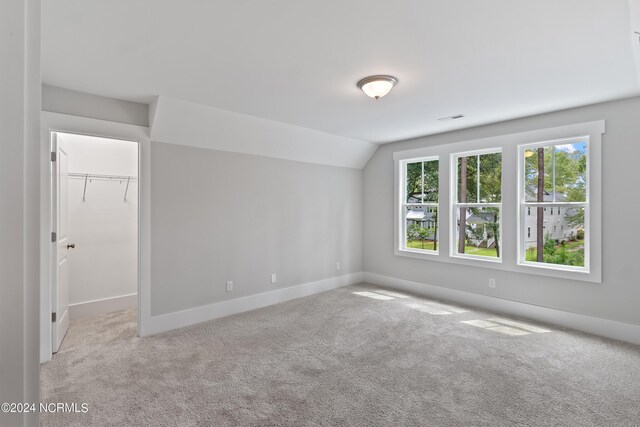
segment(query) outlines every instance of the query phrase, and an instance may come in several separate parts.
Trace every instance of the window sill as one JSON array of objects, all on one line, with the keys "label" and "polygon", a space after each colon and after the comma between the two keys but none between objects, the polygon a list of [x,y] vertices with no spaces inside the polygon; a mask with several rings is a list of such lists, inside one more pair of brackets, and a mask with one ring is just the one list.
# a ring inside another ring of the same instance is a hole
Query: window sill
[{"label": "window sill", "polygon": [[395,255],[421,259],[432,259],[439,256],[439,250],[434,251],[424,250],[416,250],[408,249],[402,248],[404,249],[397,249],[394,251]]},{"label": "window sill", "polygon": [[518,262],[518,266],[528,268],[557,271],[562,272],[566,272],[572,274],[578,273],[587,275],[590,274],[589,269],[584,267],[566,266],[555,264],[544,263],[530,262],[524,261],[526,262]]},{"label": "window sill", "polygon": [[602,279],[600,275],[596,274],[592,271],[571,269],[551,265],[535,265],[532,263],[516,263],[515,260],[494,259],[477,256],[469,255],[462,256],[458,255],[446,255],[446,253],[416,251],[404,249],[396,249],[393,253],[397,256],[464,266],[483,268],[500,271],[505,271],[523,274],[557,278],[582,282],[602,283]]},{"label": "window sill", "polygon": [[497,258],[492,257],[482,256],[463,254],[453,254],[450,256],[452,259],[471,260],[485,262],[496,263],[500,264],[502,263],[502,259],[501,257]]}]

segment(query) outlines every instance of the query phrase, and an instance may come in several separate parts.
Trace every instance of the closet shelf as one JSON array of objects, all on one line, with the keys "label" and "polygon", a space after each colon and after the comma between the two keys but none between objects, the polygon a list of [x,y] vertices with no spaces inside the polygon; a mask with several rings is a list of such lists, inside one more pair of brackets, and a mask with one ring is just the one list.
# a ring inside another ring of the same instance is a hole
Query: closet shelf
[{"label": "closet shelf", "polygon": [[84,184],[82,202],[86,202],[86,197],[87,183],[94,180],[99,181],[119,181],[120,183],[125,182],[126,186],[124,196],[124,202],[127,202],[127,197],[130,181],[136,181],[137,177],[133,176],[121,175],[90,174],[84,173],[68,173],[67,175],[69,179],[83,180]]},{"label": "closet shelf", "polygon": [[81,179],[98,180],[121,181],[128,181],[126,180],[134,181],[138,178],[134,176],[120,175],[110,175],[98,174],[76,173],[68,173],[68,177],[71,179]]}]

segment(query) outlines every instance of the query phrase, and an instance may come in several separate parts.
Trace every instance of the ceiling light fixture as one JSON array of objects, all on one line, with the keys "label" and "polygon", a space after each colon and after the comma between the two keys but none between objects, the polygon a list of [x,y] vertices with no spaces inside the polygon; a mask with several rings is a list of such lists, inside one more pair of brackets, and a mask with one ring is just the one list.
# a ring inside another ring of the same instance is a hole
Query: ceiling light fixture
[{"label": "ceiling light fixture", "polygon": [[376,75],[363,78],[356,84],[365,94],[374,99],[378,99],[386,95],[398,82],[397,78],[387,75]]}]

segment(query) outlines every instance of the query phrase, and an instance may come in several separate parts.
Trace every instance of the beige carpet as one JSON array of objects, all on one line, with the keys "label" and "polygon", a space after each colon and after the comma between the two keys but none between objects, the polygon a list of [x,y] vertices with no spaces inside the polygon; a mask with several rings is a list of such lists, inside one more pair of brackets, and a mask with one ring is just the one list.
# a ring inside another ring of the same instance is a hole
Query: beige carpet
[{"label": "beige carpet", "polygon": [[136,337],[135,312],[127,311],[103,315],[73,323],[59,353],[41,369],[42,401],[88,403],[87,414],[42,414],[41,419],[44,426],[302,426],[321,425],[352,426],[512,426],[640,426],[640,347],[514,319],[501,318],[495,314],[440,304],[418,297],[404,295],[367,285],[348,287],[142,339]]}]

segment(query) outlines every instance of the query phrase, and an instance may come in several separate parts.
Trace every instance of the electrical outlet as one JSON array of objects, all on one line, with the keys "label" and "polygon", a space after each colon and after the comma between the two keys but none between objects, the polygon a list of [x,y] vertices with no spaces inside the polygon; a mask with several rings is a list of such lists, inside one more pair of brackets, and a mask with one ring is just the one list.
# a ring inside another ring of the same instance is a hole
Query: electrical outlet
[{"label": "electrical outlet", "polygon": [[489,281],[489,287],[492,288],[496,288],[496,280],[494,278],[490,278]]},{"label": "electrical outlet", "polygon": [[226,290],[227,292],[231,292],[233,289],[233,281],[227,281],[226,284]]},{"label": "electrical outlet", "polygon": [[276,283],[277,281],[277,277],[276,273],[272,273],[271,276],[271,283]]},{"label": "electrical outlet", "polygon": [[336,270],[340,270],[341,268],[341,264],[338,260],[338,262],[336,262]]}]

